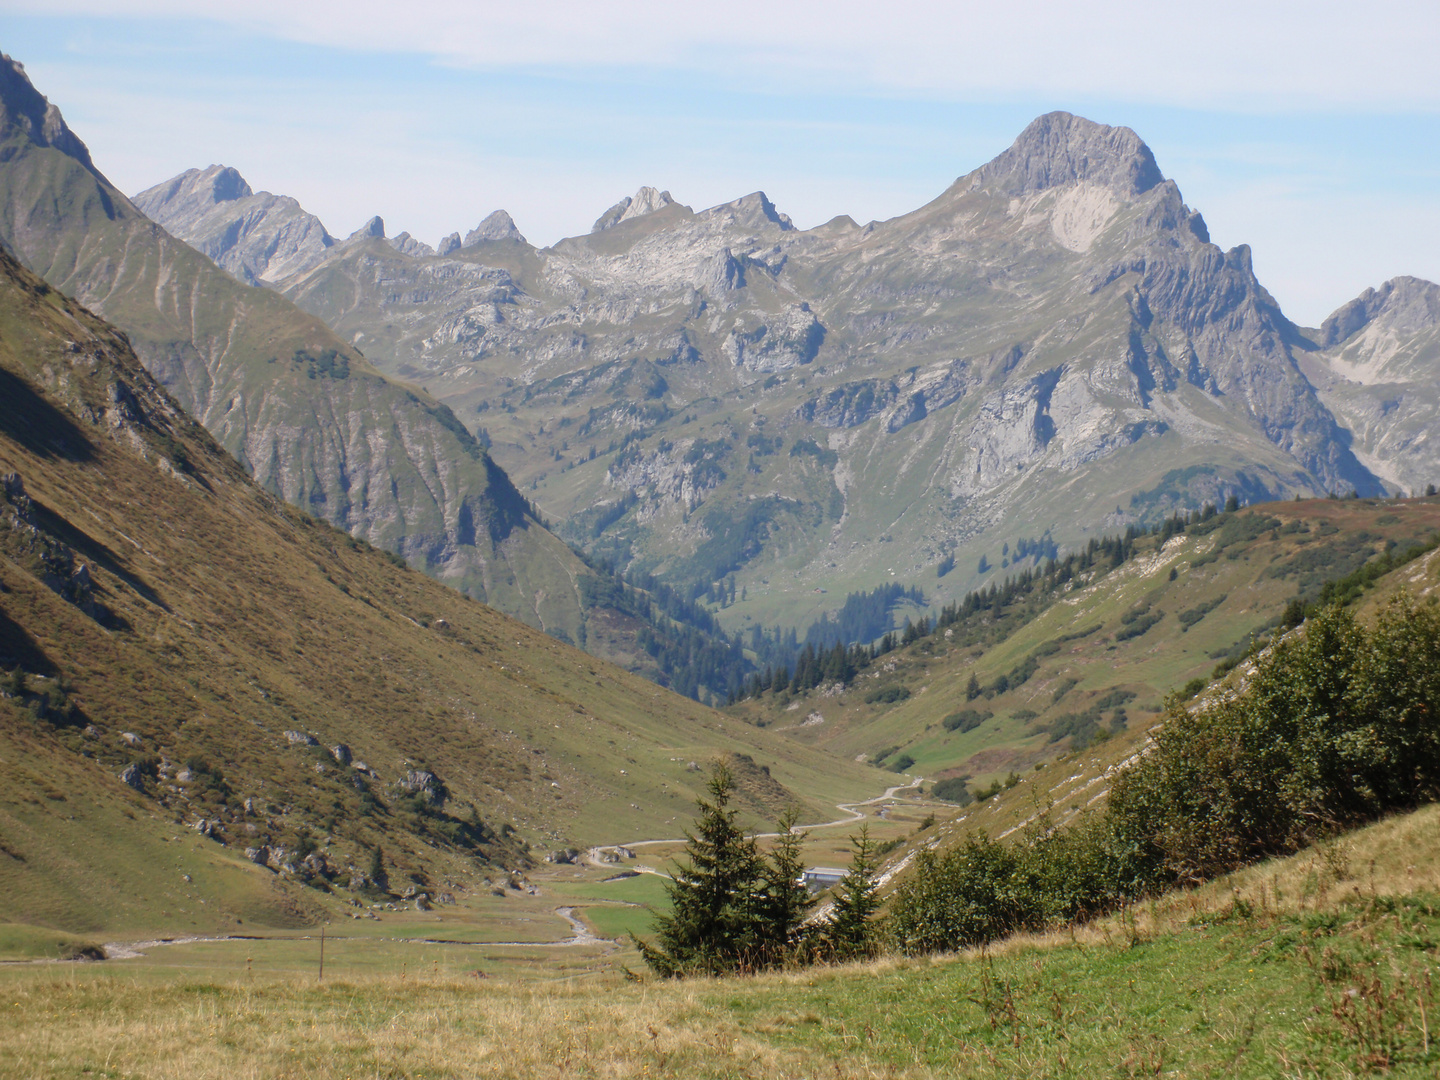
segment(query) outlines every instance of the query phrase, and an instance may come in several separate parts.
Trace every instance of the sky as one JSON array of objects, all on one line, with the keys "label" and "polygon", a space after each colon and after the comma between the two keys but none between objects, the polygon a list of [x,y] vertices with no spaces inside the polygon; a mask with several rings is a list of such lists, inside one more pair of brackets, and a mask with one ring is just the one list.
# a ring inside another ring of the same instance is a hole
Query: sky
[{"label": "sky", "polygon": [[762,189],[804,229],[845,213],[861,222],[907,213],[1004,149],[1033,117],[1056,108],[1136,130],[1223,247],[1250,244],[1258,276],[1293,320],[1311,326],[1364,289],[1403,273],[1440,281],[1440,2],[1393,0],[1382,8],[1317,0],[1043,2],[732,0],[722,5],[631,0],[425,0],[410,3],[314,0],[128,0],[0,0],[0,45],[62,111],[109,179],[131,194],[194,166],[235,165],[256,189],[294,196],[340,237],[379,213],[392,236],[404,230],[431,244],[503,207],[536,245],[584,232],[609,205],[647,183],[698,209]]}]

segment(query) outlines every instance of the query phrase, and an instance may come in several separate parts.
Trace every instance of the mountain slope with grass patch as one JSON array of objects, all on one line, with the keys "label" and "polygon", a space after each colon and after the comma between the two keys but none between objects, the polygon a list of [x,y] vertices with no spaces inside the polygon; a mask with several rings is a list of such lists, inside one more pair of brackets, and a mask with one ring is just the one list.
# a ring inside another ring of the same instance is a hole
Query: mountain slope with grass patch
[{"label": "mountain slope with grass patch", "polygon": [[747,754],[766,778],[759,806],[792,796],[810,814],[829,816],[836,797],[872,793],[880,777],[735,721],[589,656],[405,567],[402,562],[268,495],[141,367],[124,336],[2,254],[0,258],[0,634],[0,878],[10,919],[68,929],[235,932],[237,926],[311,921],[321,894],[363,898],[367,890],[463,893],[560,847],[670,834],[683,822],[707,763],[718,754]]}]

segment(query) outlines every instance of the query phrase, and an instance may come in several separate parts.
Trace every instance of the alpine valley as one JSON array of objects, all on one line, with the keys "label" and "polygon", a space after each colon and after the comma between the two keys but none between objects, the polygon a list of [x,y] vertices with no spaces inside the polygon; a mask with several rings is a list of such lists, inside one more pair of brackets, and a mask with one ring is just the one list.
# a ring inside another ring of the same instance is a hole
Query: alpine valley
[{"label": "alpine valley", "polygon": [[[349,918],[337,965],[408,1002],[417,948],[448,947],[446,975],[605,973],[629,1010],[635,934],[685,885],[656,867],[682,850],[693,805],[731,776],[735,829],[759,830],[792,811],[809,829],[774,876],[791,896],[801,864],[839,862],[852,823],[873,826],[881,902],[973,852],[1060,850],[1090,824],[1147,748],[1217,703],[1236,716],[1271,655],[1301,657],[1310,626],[1393,648],[1401,625],[1433,631],[1440,592],[1440,285],[1402,276],[1365,292],[1313,329],[1292,324],[1255,276],[1247,247],[1222,251],[1136,133],[1054,111],[920,209],[883,223],[839,218],[803,231],[760,191],[699,212],[648,186],[603,211],[589,233],[537,249],[507,212],[490,207],[432,246],[375,218],[347,237],[224,164],[191,170],[130,197],[117,189],[15,60],[0,61],[0,784],[0,958],[95,954],[99,935],[214,935],[175,946],[249,980],[252,949],[279,979],[311,963],[302,930]],[[668,1049],[644,1002],[624,1014],[624,1074],[730,1075],[731,1028]],[[554,1003],[475,1028],[538,1027],[530,1076],[582,1054]],[[1069,927],[1193,879],[1167,862],[1166,874],[1074,900]],[[413,1048],[292,1075],[474,1075],[473,1061],[397,1066]],[[79,1050],[73,1073],[165,1075],[125,1027],[126,1062]],[[1022,1057],[1019,1014],[984,982],[989,1034]],[[797,998],[744,1036],[788,1039],[817,1016]],[[1393,730],[1435,714],[1431,677],[1389,680],[1420,702]],[[1418,788],[1343,819],[1358,827],[1430,796]],[[1293,854],[1321,834],[1303,823],[1251,858]],[[778,1056],[753,1075],[814,1075],[795,1044]],[[53,1056],[0,1034],[34,1075],[57,1075]],[[231,1076],[262,1024],[251,1020],[225,1051]],[[1238,918],[1239,893],[1220,890],[1206,918]]]}]

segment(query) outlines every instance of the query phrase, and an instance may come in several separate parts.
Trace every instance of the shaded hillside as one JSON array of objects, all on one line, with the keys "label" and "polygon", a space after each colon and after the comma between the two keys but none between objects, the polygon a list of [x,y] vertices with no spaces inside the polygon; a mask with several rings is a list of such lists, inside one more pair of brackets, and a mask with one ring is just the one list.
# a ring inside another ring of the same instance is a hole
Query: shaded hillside
[{"label": "shaded hillside", "polygon": [[674,829],[687,815],[705,770],[688,768],[719,753],[747,753],[811,811],[877,783],[870,770],[781,742],[601,662],[402,566],[393,558],[269,496],[140,366],[123,336],[7,258],[0,255],[0,473],[0,650],[6,675],[0,707],[0,877],[10,919],[77,928],[105,925],[149,928],[308,918],[314,889],[360,888],[379,844],[390,888],[465,889],[554,845],[622,840]]},{"label": "shaded hillside", "polygon": [[420,390],[388,382],[353,346],[273,292],[241,285],[204,256],[151,222],[104,177],[56,109],[34,89],[20,65],[6,56],[0,65],[0,236],[27,266],[122,329],[145,366],[268,490],[351,533],[398,554],[425,571],[532,624],[576,634],[582,619],[575,579],[584,567],[563,544],[538,525],[509,479],[447,407]]}]

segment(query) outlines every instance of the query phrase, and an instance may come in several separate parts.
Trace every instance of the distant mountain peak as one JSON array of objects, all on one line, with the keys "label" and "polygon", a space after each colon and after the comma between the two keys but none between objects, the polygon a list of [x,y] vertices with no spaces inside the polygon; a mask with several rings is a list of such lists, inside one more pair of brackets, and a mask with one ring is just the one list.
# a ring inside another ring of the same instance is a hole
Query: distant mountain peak
[{"label": "distant mountain peak", "polygon": [[1020,197],[1081,182],[1106,186],[1125,199],[1140,195],[1164,181],[1150,148],[1130,128],[1106,126],[1059,110],[1040,116],[1026,127],[1012,146],[975,173],[970,188],[989,188]]},{"label": "distant mountain peak", "polygon": [[641,186],[634,196],[626,197],[616,203],[597,219],[591,229],[592,233],[602,232],[625,221],[652,213],[675,203],[669,191],[662,191],[650,186]]},{"label": "distant mountain peak", "polygon": [[1411,332],[1440,325],[1440,285],[1410,276],[1400,276],[1384,283],[1379,289],[1367,288],[1356,298],[1337,310],[1325,320],[1320,329],[1320,345],[1327,348],[1350,338],[1383,312],[1389,312],[1397,330]]},{"label": "distant mountain peak", "polygon": [[782,231],[792,231],[795,227],[792,220],[787,214],[780,212],[764,191],[756,191],[733,201],[714,208],[706,213],[729,213],[737,220],[749,225],[758,227],[766,223],[778,225]]},{"label": "distant mountain peak", "polygon": [[254,194],[248,183],[236,169],[229,166],[213,165],[205,169],[190,169],[134,197],[136,202],[148,215],[150,211],[141,203],[161,205],[179,200],[192,208],[199,206],[210,206],[249,197]]},{"label": "distant mountain peak", "polygon": [[92,174],[96,171],[87,147],[67,126],[58,108],[35,89],[24,69],[24,65],[7,54],[0,53],[0,139],[7,138],[13,128],[19,128],[37,146],[54,148],[81,162]]},{"label": "distant mountain peak", "polygon": [[505,210],[501,209],[491,213],[474,229],[467,233],[460,247],[469,248],[483,241],[512,240],[525,243],[525,237],[521,234],[512,217]]},{"label": "distant mountain peak", "polygon": [[382,217],[375,215],[346,239],[353,240],[368,238],[385,238],[385,225]]}]

